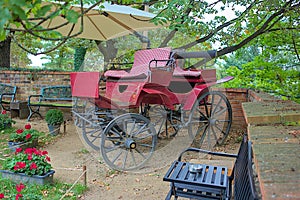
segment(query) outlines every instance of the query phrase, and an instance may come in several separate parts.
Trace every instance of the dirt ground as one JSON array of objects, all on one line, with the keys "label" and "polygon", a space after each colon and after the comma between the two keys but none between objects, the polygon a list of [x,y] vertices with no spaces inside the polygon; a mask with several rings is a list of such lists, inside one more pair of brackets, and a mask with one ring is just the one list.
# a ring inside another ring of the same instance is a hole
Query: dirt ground
[{"label": "dirt ground", "polygon": [[[66,133],[61,126],[61,134],[57,136],[53,142],[45,145],[44,149],[48,151],[50,156],[52,165],[55,171],[54,178],[65,182],[72,183],[78,182],[84,184],[83,170],[83,166],[86,166],[87,172],[87,181],[88,191],[82,196],[78,197],[79,200],[116,200],[120,199],[129,200],[138,200],[142,199],[149,200],[157,200],[164,199],[169,190],[169,183],[163,181],[163,177],[171,164],[182,150],[187,147],[183,139],[178,135],[176,140],[169,142],[169,144],[156,153],[150,162],[148,170],[131,173],[119,172],[109,169],[102,159],[100,153],[90,149],[80,137],[81,131],[74,124],[72,120],[66,122]],[[239,145],[235,143],[236,135],[230,135],[226,146],[221,149],[230,152],[236,152]],[[41,131],[48,132],[47,126],[44,120],[34,119],[30,123],[33,128]],[[16,126],[22,128],[27,122],[27,120],[17,120]]]}]

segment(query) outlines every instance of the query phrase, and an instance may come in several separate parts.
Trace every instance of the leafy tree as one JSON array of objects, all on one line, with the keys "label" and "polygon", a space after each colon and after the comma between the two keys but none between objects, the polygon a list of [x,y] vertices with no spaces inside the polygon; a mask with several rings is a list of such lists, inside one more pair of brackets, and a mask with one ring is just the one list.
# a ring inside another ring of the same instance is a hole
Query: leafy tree
[{"label": "leafy tree", "polygon": [[[169,22],[169,26],[172,31],[164,38],[159,46],[167,46],[179,31],[196,37],[194,41],[184,41],[183,45],[175,47],[187,50],[202,43],[202,46],[209,48],[212,43],[219,42],[220,44],[217,55],[219,57],[236,51],[255,39],[261,37],[266,33],[273,32],[280,34],[299,29],[299,1],[295,0],[269,0],[265,1],[251,0],[219,0],[211,1],[185,0],[155,1],[149,1],[146,3],[150,4],[150,10],[159,14],[155,21],[157,23]],[[13,32],[20,31],[19,27],[26,28],[25,32],[40,38],[49,39],[61,39],[62,44],[68,38],[62,37],[58,33],[54,33],[36,26],[28,16],[38,17],[47,20],[51,16],[45,17],[45,14],[50,10],[50,6],[41,6],[41,0],[15,0],[13,1],[2,1],[0,7],[0,40],[9,40]],[[79,1],[69,0],[63,3],[58,12],[54,13],[53,16],[63,14],[68,19],[70,23],[76,22],[80,15],[68,8],[73,3],[82,3]],[[235,13],[235,17],[230,20],[227,15],[222,16],[218,15],[219,10],[231,10]],[[142,1],[125,0],[127,1],[118,1],[119,4],[135,4],[139,5]],[[84,0],[84,3],[91,3],[93,7],[102,1],[90,0]],[[198,66],[204,63],[200,62]],[[11,25],[18,26],[15,28]],[[288,23],[280,23],[282,22],[290,22]]]},{"label": "leafy tree", "polygon": [[[159,32],[162,38],[156,37],[152,43],[160,47],[169,46],[187,51],[212,49],[212,45],[218,44],[217,56],[222,58],[226,55],[236,52],[235,56],[241,57],[237,51],[241,49],[245,52],[252,45],[253,50],[258,49],[260,56],[250,52],[249,57],[254,55],[253,60],[244,58],[244,62],[233,64],[239,68],[229,67],[228,73],[244,74],[243,79],[245,87],[256,87],[269,88],[273,91],[283,92],[282,88],[293,93],[298,92],[295,86],[299,82],[292,77],[298,77],[297,73],[299,69],[299,10],[300,1],[294,0],[268,0],[264,1],[254,0],[215,0],[211,1],[185,0],[173,0],[165,1],[149,0],[150,11],[158,14],[153,23],[164,23],[168,22],[169,30],[166,35],[164,31]],[[69,37],[62,37],[59,33],[40,28],[31,21],[32,17],[38,17],[45,20],[50,19],[45,14],[50,10],[50,6],[41,6],[41,0],[14,0],[0,2],[0,42],[0,65],[10,67],[4,58],[8,55],[10,40],[15,38],[17,32],[21,31],[29,34],[37,38],[46,39],[57,41],[55,49],[67,41]],[[118,53],[115,40],[110,41],[96,41],[97,46],[104,56],[105,63],[113,59]],[[58,12],[53,14],[53,17],[60,14],[65,16],[70,23],[75,23],[80,15],[69,9],[70,4],[81,3],[81,1],[69,0],[64,1]],[[114,2],[120,4],[128,4],[142,7],[142,1],[127,0]],[[102,1],[90,0],[84,0],[84,3],[91,3],[93,7]],[[231,19],[229,14],[219,14],[222,10],[231,10],[234,15]],[[193,65],[199,67],[209,60],[202,60]],[[42,49],[49,52],[53,49]],[[287,89],[288,85],[294,89]],[[182,39],[179,44],[178,38]],[[280,82],[283,77],[284,81]]]}]

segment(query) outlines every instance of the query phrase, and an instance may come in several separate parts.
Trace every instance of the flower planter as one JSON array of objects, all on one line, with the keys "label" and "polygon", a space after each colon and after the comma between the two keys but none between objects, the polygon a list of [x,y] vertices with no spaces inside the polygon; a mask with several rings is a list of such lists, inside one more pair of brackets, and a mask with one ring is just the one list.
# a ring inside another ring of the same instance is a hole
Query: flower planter
[{"label": "flower planter", "polygon": [[8,145],[9,149],[13,152],[15,152],[17,148],[21,148],[23,149],[30,148],[38,146],[38,139],[36,139],[32,141],[27,143],[25,142],[18,142],[8,141]]},{"label": "flower planter", "polygon": [[52,125],[48,124],[48,128],[51,135],[55,136],[59,134],[60,132],[60,126],[62,125]]},{"label": "flower planter", "polygon": [[41,176],[37,175],[29,176],[23,173],[16,173],[6,170],[0,170],[1,175],[2,173],[2,178],[8,179],[14,182],[18,183],[22,182],[23,183],[36,184],[40,185],[51,184],[53,183],[53,177],[55,172],[54,170],[50,170],[49,172],[44,175]]}]

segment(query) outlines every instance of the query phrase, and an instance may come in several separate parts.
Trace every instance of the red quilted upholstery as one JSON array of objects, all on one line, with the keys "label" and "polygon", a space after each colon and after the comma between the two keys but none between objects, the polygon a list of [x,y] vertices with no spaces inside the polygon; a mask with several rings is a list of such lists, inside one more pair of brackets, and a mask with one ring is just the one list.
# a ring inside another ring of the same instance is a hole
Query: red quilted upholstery
[{"label": "red quilted upholstery", "polygon": [[[171,48],[167,47],[165,48],[160,48],[152,49],[140,50],[135,53],[134,58],[134,62],[131,70],[129,73],[123,70],[110,70],[106,72],[105,72],[104,76],[108,77],[119,78],[146,78],[148,75],[149,69],[149,65],[150,61],[154,59],[157,60],[168,60],[170,56],[171,50]],[[159,66],[157,67],[162,67],[166,65],[166,61],[159,61],[161,62],[157,62],[157,66],[155,62],[152,62],[150,67]]]}]

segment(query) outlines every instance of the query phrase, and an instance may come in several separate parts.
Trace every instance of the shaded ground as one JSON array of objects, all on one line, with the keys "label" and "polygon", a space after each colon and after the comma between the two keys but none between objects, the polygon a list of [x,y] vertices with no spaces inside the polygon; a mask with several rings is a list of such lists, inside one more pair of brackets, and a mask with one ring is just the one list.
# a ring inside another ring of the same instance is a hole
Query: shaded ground
[{"label": "shaded ground", "polygon": [[[89,190],[81,197],[77,199],[92,200],[103,199],[107,200],[124,199],[128,200],[143,199],[149,200],[158,199],[164,199],[169,190],[169,183],[162,181],[163,177],[173,160],[177,158],[178,153],[178,144],[175,143],[181,140],[180,135],[177,141],[175,140],[173,144],[164,149],[160,153],[157,157],[166,160],[165,164],[143,173],[127,173],[110,170],[102,160],[99,152],[89,151],[80,138],[77,130],[72,121],[68,121],[66,128],[66,133],[63,133],[56,137],[53,143],[47,145],[43,148],[48,151],[52,161],[52,164],[56,172],[54,178],[70,183],[78,181],[83,184],[84,183],[83,178],[81,178],[83,166],[86,166],[87,170],[87,183]],[[229,139],[224,147],[221,147],[217,150],[231,152],[236,152],[239,144],[234,142],[239,142],[241,131],[236,131],[230,134]],[[48,130],[47,126],[44,120],[34,119],[31,123],[32,127],[39,130],[47,132]],[[21,128],[27,122],[24,120],[17,120],[16,126]],[[61,128],[61,132],[63,132],[63,128]],[[162,155],[166,152],[167,155]],[[154,160],[157,159],[154,155]]]}]

